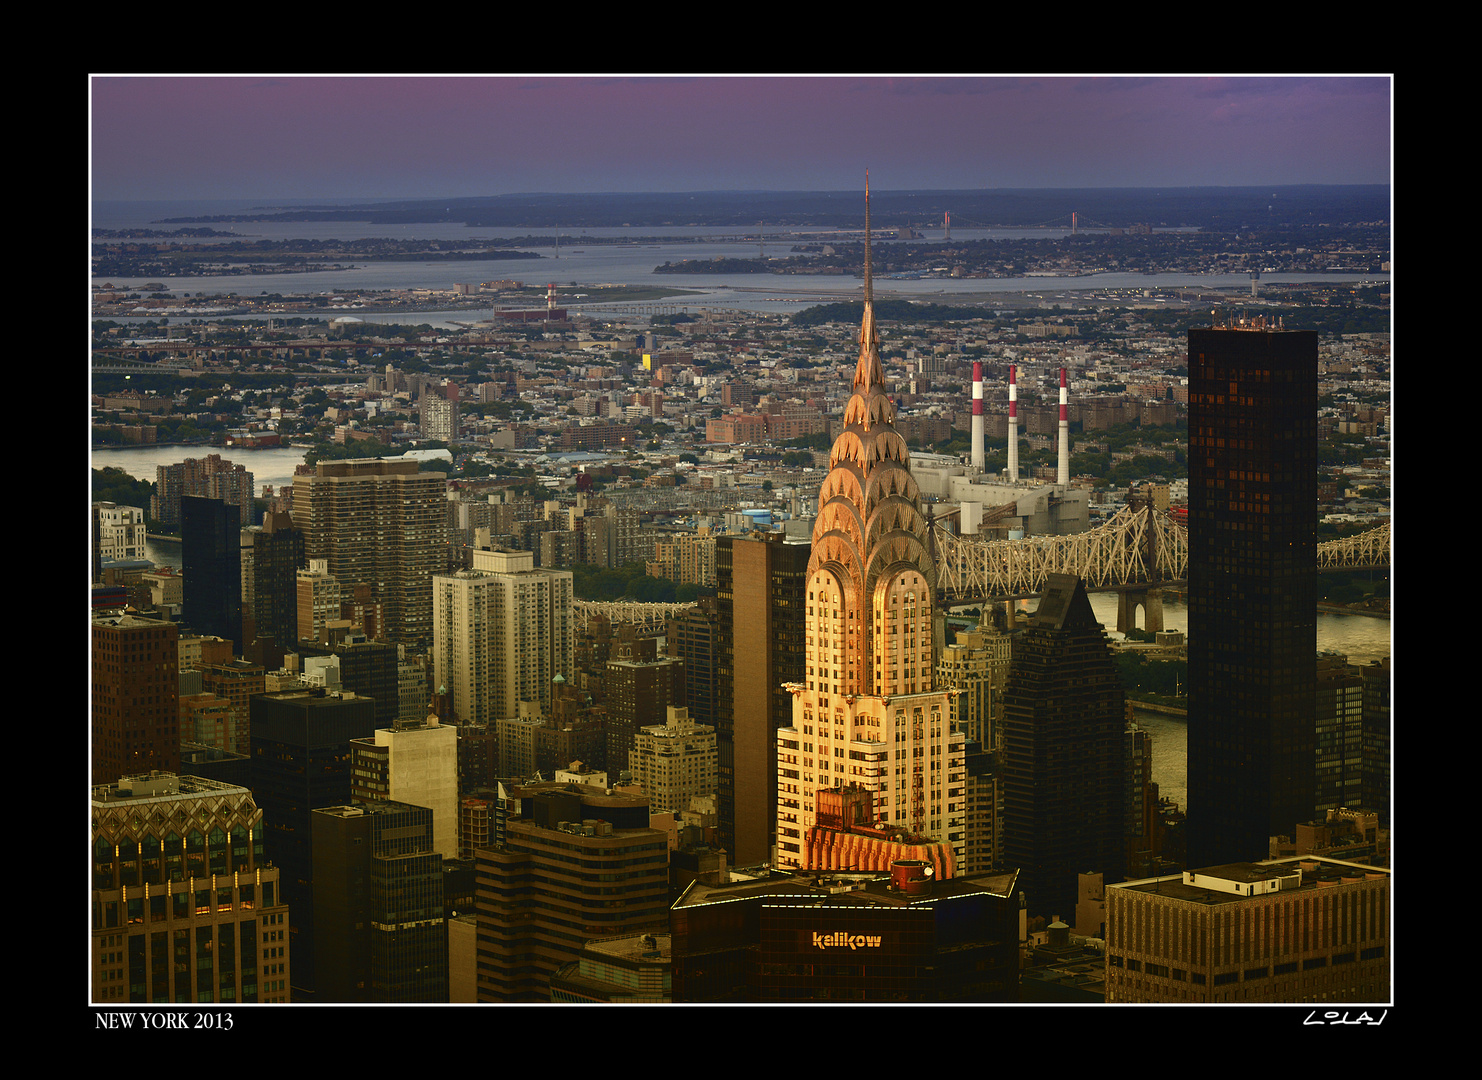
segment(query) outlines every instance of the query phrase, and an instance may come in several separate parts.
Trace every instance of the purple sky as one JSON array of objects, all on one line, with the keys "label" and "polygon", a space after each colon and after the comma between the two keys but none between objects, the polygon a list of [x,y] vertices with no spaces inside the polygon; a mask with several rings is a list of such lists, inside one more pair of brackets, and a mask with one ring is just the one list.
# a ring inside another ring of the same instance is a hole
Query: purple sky
[{"label": "purple sky", "polygon": [[1380,77],[361,77],[95,77],[91,85],[91,162],[94,199],[254,199],[448,197],[525,192],[859,189],[865,167],[878,189],[1035,187],[1256,185],[1387,182],[1391,172],[1391,79]]}]

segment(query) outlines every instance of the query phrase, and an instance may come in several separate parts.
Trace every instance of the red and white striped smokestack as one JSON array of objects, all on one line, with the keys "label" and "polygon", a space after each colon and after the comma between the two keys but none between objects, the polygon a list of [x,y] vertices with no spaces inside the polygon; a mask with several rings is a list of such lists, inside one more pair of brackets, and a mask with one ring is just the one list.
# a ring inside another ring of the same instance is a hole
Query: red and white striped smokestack
[{"label": "red and white striped smokestack", "polygon": [[1059,424],[1058,436],[1059,440],[1057,483],[1067,487],[1070,481],[1069,472],[1068,398],[1067,394],[1066,369],[1062,367],[1060,371]]},{"label": "red and white striped smokestack", "polygon": [[1010,483],[1018,483],[1018,428],[1017,403],[1016,366],[1010,366],[1008,441],[1008,474]]},{"label": "red and white striped smokestack", "polygon": [[984,422],[982,408],[982,363],[974,360],[972,368],[973,383],[972,390],[971,465],[974,470],[981,470],[984,466]]}]

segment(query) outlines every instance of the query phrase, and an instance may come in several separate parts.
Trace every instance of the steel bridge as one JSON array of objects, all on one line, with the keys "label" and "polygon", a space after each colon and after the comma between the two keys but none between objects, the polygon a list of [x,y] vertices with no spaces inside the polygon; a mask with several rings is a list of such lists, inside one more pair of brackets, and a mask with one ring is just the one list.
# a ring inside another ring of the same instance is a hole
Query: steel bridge
[{"label": "steel bridge", "polygon": [[[940,526],[935,529],[939,594],[949,602],[1021,598],[1042,594],[1049,573],[1068,573],[1081,577],[1090,591],[1134,590],[1186,584],[1188,567],[1188,528],[1167,514],[1146,506],[1122,509],[1103,525],[1076,535],[985,541],[956,536]],[[1390,562],[1390,525],[1386,524],[1360,534],[1317,545],[1318,571],[1387,567]]]},{"label": "steel bridge", "polygon": [[[939,601],[952,606],[1041,596],[1051,573],[1072,574],[1082,579],[1089,590],[1119,592],[1118,630],[1133,628],[1138,607],[1143,609],[1145,630],[1162,629],[1161,601],[1156,590],[1188,583],[1188,529],[1165,512],[1145,506],[1123,508],[1104,524],[1080,534],[988,541],[958,536],[936,522],[933,531],[937,563]],[[1390,566],[1390,525],[1386,524],[1366,532],[1317,545],[1317,570],[1322,571],[1386,567]],[[691,609],[694,604],[575,601],[577,628],[584,629],[591,615],[600,613],[615,623],[632,623],[649,630],[661,630],[668,618]]]}]

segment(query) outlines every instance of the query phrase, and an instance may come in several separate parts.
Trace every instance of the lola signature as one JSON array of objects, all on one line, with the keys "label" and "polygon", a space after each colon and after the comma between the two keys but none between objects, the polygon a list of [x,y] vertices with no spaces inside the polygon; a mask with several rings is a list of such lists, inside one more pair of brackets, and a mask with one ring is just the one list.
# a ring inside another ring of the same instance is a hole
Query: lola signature
[{"label": "lola signature", "polygon": [[1377,1019],[1371,1017],[1366,1011],[1361,1013],[1358,1017],[1350,1019],[1348,1012],[1327,1011],[1322,1013],[1322,1019],[1313,1019],[1318,1016],[1318,1012],[1314,1009],[1304,1021],[1304,1026],[1329,1024],[1338,1025],[1354,1025],[1361,1024],[1376,1025],[1382,1023],[1387,1014],[1387,1010],[1381,1011]]}]

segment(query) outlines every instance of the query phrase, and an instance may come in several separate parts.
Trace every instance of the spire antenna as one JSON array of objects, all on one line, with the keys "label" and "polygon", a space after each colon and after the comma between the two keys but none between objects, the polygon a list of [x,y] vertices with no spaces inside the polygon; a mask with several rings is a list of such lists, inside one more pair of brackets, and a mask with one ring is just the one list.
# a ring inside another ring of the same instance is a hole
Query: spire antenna
[{"label": "spire antenna", "polygon": [[865,203],[866,219],[865,223],[864,300],[866,304],[871,304],[873,299],[872,292],[871,230],[868,169],[865,171]]}]

